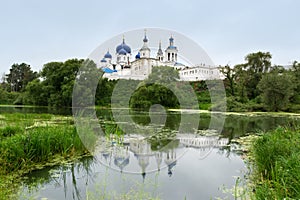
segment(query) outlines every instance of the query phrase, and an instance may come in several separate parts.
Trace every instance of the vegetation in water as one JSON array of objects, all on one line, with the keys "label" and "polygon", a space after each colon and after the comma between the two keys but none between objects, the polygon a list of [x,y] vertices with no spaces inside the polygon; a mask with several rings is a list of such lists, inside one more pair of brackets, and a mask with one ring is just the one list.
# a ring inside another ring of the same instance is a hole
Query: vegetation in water
[{"label": "vegetation in water", "polygon": [[300,129],[296,125],[296,128],[287,127],[289,128],[279,127],[273,131],[261,132],[257,135],[251,135],[239,138],[232,141],[233,143],[238,143],[239,145],[238,151],[242,152],[243,157],[248,166],[248,171],[245,178],[237,177],[235,186],[231,188],[222,187],[221,190],[225,193],[233,195],[234,199],[248,200],[273,199],[277,200],[286,199],[300,199],[300,177],[299,173],[300,169]]},{"label": "vegetation in water", "polygon": [[0,199],[5,199],[12,198],[16,193],[21,176],[33,170],[59,164],[64,160],[81,156],[87,153],[87,152],[78,135],[71,119],[67,117],[57,116],[46,114],[2,114],[0,121],[2,122],[0,128],[0,163]]},{"label": "vegetation in water", "polygon": [[300,142],[300,128],[293,129],[280,127],[273,131],[265,133],[254,142],[250,155],[253,156],[254,162],[253,172],[254,194],[257,199],[300,199]]}]

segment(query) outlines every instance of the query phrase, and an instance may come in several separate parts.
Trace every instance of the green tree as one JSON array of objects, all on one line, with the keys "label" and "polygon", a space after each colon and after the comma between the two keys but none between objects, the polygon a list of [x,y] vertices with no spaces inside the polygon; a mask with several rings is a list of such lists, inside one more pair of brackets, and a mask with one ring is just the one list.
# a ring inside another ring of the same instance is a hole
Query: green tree
[{"label": "green tree", "polygon": [[144,81],[146,84],[150,82],[151,83],[165,83],[167,84],[175,82],[173,81],[178,81],[180,77],[178,71],[171,67],[165,66],[154,66],[151,73],[145,81]]},{"label": "green tree", "polygon": [[47,88],[39,79],[36,79],[32,81],[26,86],[25,97],[25,102],[23,103],[32,105],[47,106],[48,104],[48,97],[49,99]]},{"label": "green tree", "polygon": [[286,73],[282,74],[274,72],[273,73],[269,73],[263,76],[261,80],[258,85],[259,90],[262,92],[263,101],[266,107],[267,107],[269,111],[279,111],[285,109],[288,103],[290,98],[293,94],[294,86],[293,81],[294,83],[293,77],[289,74]]},{"label": "green tree", "polygon": [[98,69],[96,64],[91,60],[88,59],[83,62],[80,69],[77,74],[74,80],[74,85],[71,95],[72,93],[72,105],[75,106],[94,106],[96,102],[97,85],[99,84],[100,79],[103,74],[102,70]]},{"label": "green tree", "polygon": [[245,64],[239,64],[235,66],[234,65],[235,77],[235,82],[237,86],[237,91],[236,95],[239,102],[246,103],[248,100],[247,92],[246,88],[246,84],[245,84],[247,80],[247,72],[248,71],[244,70],[245,66]]},{"label": "green tree", "polygon": [[45,64],[41,72],[41,76],[43,80],[42,83],[43,89],[48,93],[44,95],[47,99],[49,106],[64,106],[66,107],[71,106],[72,100],[72,94],[74,82],[77,73],[79,69],[82,65],[84,61],[83,59],[71,59],[64,62],[52,62]]},{"label": "green tree", "polygon": [[96,103],[97,105],[106,106],[110,104],[111,102],[111,98],[114,87],[116,85],[117,81],[115,80],[109,80],[106,78],[102,79],[99,82],[96,93]]},{"label": "green tree", "polygon": [[297,94],[300,94],[300,63],[296,61],[294,61],[292,67],[291,71],[296,80],[295,85],[296,83],[296,90]]},{"label": "green tree", "polygon": [[145,109],[149,109],[150,106],[154,104],[159,104],[163,106],[175,108],[179,107],[179,103],[177,98],[174,93],[169,89],[171,88],[174,90],[180,86],[177,85],[179,78],[179,73],[174,68],[166,66],[156,66],[152,68],[152,72],[147,79],[140,83],[139,88],[134,93],[131,98],[130,102],[130,106],[133,108]]},{"label": "green tree", "polygon": [[225,80],[224,81],[225,87],[228,92],[231,96],[235,96],[235,81],[236,73],[234,69],[235,68],[232,68],[228,65],[225,66],[220,68],[221,73],[225,76]]},{"label": "green tree", "polygon": [[3,89],[4,88],[0,86],[0,104],[5,104],[7,100],[7,92]]},{"label": "green tree", "polygon": [[[70,107],[72,104],[72,94],[75,80],[77,76],[77,73],[84,64],[84,59],[71,59],[64,62],[54,62],[46,63],[40,73],[40,78],[34,80],[28,84],[25,90],[25,97],[22,97],[26,104],[54,106],[56,107],[60,106],[65,107]],[[95,65],[94,63],[93,67],[96,68]]]},{"label": "green tree", "polygon": [[300,63],[299,63],[296,61],[294,61],[291,69],[288,70],[288,74],[289,73],[294,77],[294,81],[295,89],[293,97],[292,96],[291,101],[294,105],[293,107],[297,108],[292,110],[299,110],[300,108],[300,76]]},{"label": "green tree", "polygon": [[245,85],[247,93],[248,99],[252,99],[256,98],[259,94],[259,90],[257,90],[257,86],[259,82],[262,78],[263,74],[267,73],[271,68],[271,61],[272,55],[268,52],[262,52],[258,51],[260,52],[252,53],[248,54],[245,58],[246,62],[244,66],[244,67],[247,72],[246,78],[245,81]]},{"label": "green tree", "polygon": [[10,73],[6,75],[6,80],[9,86],[9,90],[13,92],[19,92],[23,91],[28,83],[33,80],[37,77],[37,73],[32,71],[30,65],[23,63],[19,64],[14,64],[11,66]]}]

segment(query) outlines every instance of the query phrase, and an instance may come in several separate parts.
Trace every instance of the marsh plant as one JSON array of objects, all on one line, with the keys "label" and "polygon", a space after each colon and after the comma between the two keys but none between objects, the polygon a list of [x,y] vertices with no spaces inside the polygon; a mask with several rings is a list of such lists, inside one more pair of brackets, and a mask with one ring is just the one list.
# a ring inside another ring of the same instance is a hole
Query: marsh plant
[{"label": "marsh plant", "polygon": [[66,117],[56,116],[48,114],[2,114],[1,120],[3,125],[0,129],[0,182],[0,199],[6,199],[11,198],[19,186],[17,186],[20,181],[20,175],[23,175],[33,170],[55,165],[60,163],[64,160],[78,157],[87,154],[86,148],[83,145],[70,118]]},{"label": "marsh plant", "polygon": [[256,199],[300,199],[300,142],[300,128],[288,128],[278,127],[276,130],[266,133],[256,140],[252,150],[254,161],[254,172],[253,177],[254,187],[254,191]]}]

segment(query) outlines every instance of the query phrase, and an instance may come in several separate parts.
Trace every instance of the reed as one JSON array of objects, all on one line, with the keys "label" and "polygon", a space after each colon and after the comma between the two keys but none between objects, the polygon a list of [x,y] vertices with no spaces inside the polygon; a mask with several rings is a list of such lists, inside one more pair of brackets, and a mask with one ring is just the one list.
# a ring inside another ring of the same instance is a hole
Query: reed
[{"label": "reed", "polygon": [[17,134],[12,136],[5,139],[0,142],[0,160],[2,164],[0,168],[1,168],[4,173],[9,173],[18,170],[28,170],[36,164],[34,163],[43,163],[49,161],[56,155],[60,155],[65,157],[69,157],[75,154],[81,154],[85,153],[85,149],[81,142],[80,138],[77,134],[75,127],[71,126],[56,126],[49,126],[47,127],[40,127],[32,129],[27,131],[23,134]]},{"label": "reed", "polygon": [[300,199],[300,128],[295,129],[279,127],[275,130],[264,134],[254,142],[252,151],[254,160],[254,170],[253,181],[255,185],[254,190],[256,199]]},{"label": "reed", "polygon": [[48,114],[27,114],[15,113],[13,114],[1,114],[0,119],[0,185],[0,199],[12,199],[16,198],[16,192],[20,186],[20,177],[25,174],[33,170],[56,164],[63,162],[67,159],[77,158],[88,153],[85,147],[82,143],[78,135],[75,127],[71,118],[67,117]]}]

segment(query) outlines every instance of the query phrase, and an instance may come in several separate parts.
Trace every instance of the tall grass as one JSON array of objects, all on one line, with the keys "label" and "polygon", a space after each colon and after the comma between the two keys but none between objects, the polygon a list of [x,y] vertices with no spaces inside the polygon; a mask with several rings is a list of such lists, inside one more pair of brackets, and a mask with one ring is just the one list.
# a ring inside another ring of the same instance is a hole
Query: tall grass
[{"label": "tall grass", "polygon": [[85,152],[85,149],[81,142],[80,138],[77,134],[75,127],[69,126],[50,126],[48,127],[40,127],[32,129],[27,131],[23,134],[17,134],[10,137],[6,138],[0,142],[0,153],[1,151],[0,160],[1,164],[2,164],[0,168],[3,173],[10,173],[10,172],[22,169],[23,170],[28,170],[37,163],[47,162],[57,154],[66,157],[71,156],[77,153],[81,154]]},{"label": "tall grass", "polygon": [[11,199],[18,188],[18,184],[20,180],[20,176],[31,171],[32,170],[42,168],[51,165],[58,164],[67,158],[75,158],[88,152],[82,143],[78,135],[71,119],[66,117],[47,114],[24,114],[16,113],[14,114],[1,114],[0,123],[1,121],[0,132],[0,199]]},{"label": "tall grass", "polygon": [[266,133],[261,137],[260,137],[254,142],[252,151],[254,160],[254,172],[253,181],[255,185],[254,191],[256,199],[300,199],[300,129],[293,130],[288,128],[282,128],[280,127],[273,131]]}]

